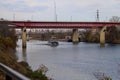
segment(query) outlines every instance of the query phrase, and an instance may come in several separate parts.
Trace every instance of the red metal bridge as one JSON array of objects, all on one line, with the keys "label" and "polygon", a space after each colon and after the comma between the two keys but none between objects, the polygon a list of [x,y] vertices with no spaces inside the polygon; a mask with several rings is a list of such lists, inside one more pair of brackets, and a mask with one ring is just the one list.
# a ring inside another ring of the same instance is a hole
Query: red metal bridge
[{"label": "red metal bridge", "polygon": [[78,28],[102,28],[100,32],[100,44],[103,45],[105,44],[105,33],[106,27],[112,27],[120,25],[120,22],[44,22],[38,21],[40,22],[34,21],[35,22],[31,21],[33,22],[29,21],[25,22],[27,21],[11,21],[12,25],[15,25],[17,29],[18,28],[21,28],[22,30],[22,44],[23,48],[26,48],[26,28],[57,28],[55,29],[60,28],[65,28],[76,29],[73,33],[72,40],[73,42],[77,42],[79,41],[78,38],[79,37]]},{"label": "red metal bridge", "polygon": [[48,22],[34,21],[12,21],[12,24],[16,26],[18,27],[16,28],[23,28],[21,27],[32,28],[95,28],[93,27],[97,28],[96,27],[100,28],[104,26],[110,27],[118,25],[120,25],[120,22]]}]

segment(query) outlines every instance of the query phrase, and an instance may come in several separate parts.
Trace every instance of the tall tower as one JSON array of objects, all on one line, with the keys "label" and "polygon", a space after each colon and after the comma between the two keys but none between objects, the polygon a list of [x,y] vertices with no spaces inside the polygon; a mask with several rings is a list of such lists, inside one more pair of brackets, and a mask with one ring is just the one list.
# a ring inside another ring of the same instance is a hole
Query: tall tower
[{"label": "tall tower", "polygon": [[56,1],[54,0],[54,10],[55,20],[57,23],[57,16],[56,5]]},{"label": "tall tower", "polygon": [[96,21],[99,22],[99,10],[97,10],[97,14]]},{"label": "tall tower", "polygon": [[[95,19],[96,17],[96,22],[99,22],[99,11],[98,8],[96,14]],[[93,27],[92,33],[95,34],[95,33],[100,31],[99,30],[97,27]]]}]

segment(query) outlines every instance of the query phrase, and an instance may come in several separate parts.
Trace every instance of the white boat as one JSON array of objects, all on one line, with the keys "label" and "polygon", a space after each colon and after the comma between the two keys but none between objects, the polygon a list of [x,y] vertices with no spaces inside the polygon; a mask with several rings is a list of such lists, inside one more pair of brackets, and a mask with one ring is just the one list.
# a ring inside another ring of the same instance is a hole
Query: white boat
[{"label": "white boat", "polygon": [[56,38],[57,37],[51,37],[51,39],[49,41],[49,45],[52,46],[58,46],[59,44]]}]

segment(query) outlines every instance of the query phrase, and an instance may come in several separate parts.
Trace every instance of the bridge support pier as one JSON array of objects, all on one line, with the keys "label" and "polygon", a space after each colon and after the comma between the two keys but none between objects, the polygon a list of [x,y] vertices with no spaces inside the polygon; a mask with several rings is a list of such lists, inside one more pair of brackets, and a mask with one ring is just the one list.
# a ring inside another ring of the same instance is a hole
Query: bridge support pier
[{"label": "bridge support pier", "polygon": [[79,37],[79,34],[78,29],[73,29],[72,42],[74,43],[78,43],[79,42],[79,38],[78,40]]},{"label": "bridge support pier", "polygon": [[105,34],[106,26],[104,26],[100,32],[100,45],[103,46],[105,45]]},{"label": "bridge support pier", "polygon": [[26,27],[23,27],[22,30],[22,48],[26,48],[27,47],[26,44],[26,38],[27,40],[26,36],[27,38],[26,33]]}]

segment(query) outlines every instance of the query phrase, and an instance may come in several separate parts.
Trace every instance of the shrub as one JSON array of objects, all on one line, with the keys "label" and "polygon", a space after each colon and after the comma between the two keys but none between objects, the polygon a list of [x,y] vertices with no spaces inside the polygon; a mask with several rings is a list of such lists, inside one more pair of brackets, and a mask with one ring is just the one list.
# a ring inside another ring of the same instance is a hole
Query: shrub
[{"label": "shrub", "polygon": [[12,39],[8,37],[4,38],[3,38],[2,42],[5,46],[7,48],[15,48],[16,46]]}]

